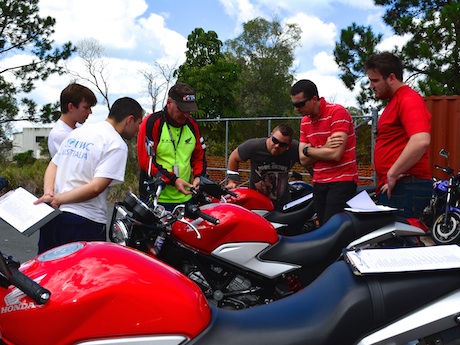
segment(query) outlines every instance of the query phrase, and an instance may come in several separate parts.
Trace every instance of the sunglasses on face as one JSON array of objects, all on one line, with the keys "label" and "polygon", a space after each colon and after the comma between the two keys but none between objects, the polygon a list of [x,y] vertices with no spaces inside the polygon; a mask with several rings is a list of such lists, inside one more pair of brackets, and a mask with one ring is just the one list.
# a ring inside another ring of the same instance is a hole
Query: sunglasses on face
[{"label": "sunglasses on face", "polygon": [[290,101],[292,106],[296,108],[300,108],[304,106],[306,103],[307,102],[313,98],[311,98],[298,102],[293,102],[292,100]]},{"label": "sunglasses on face", "polygon": [[276,137],[272,136],[271,139],[274,145],[278,145],[282,148],[285,148],[289,146],[290,144],[285,142],[279,141]]}]

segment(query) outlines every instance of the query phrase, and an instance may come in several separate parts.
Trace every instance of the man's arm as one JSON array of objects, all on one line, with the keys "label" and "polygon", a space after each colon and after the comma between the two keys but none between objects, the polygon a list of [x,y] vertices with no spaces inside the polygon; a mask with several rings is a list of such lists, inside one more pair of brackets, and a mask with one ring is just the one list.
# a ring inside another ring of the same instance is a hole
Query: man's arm
[{"label": "man's arm", "polygon": [[51,204],[52,206],[57,207],[63,204],[76,203],[82,202],[96,197],[106,189],[113,180],[109,178],[95,177],[90,182],[76,188],[67,192],[55,195]]},{"label": "man's arm", "polygon": [[[336,132],[329,136],[326,142],[323,146],[319,147],[313,147],[308,143],[300,143],[299,148],[299,155],[301,163],[304,167],[314,164],[317,160],[328,161],[338,161],[342,158],[345,151],[348,135],[344,132]],[[307,152],[307,156],[305,156],[304,151],[304,147],[308,147]]]},{"label": "man's arm", "polygon": [[411,168],[420,160],[427,149],[430,143],[431,139],[430,133],[426,132],[420,132],[415,134],[410,137],[408,142],[403,150],[401,154],[389,170],[387,176],[388,181],[387,186],[383,186],[381,192],[387,192],[389,198],[391,196],[391,192],[395,185],[398,178],[407,171]]},{"label": "man's arm", "polygon": [[227,179],[227,183],[226,188],[230,189],[235,188],[240,181],[239,172],[238,174],[239,165],[242,161],[238,151],[238,147],[230,154],[228,162]]}]

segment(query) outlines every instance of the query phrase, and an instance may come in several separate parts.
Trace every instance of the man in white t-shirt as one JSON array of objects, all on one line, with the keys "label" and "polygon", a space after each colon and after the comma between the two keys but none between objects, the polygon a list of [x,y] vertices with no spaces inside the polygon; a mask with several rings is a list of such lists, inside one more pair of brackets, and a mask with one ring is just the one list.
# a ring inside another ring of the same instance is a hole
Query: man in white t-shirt
[{"label": "man in white t-shirt", "polygon": [[97,99],[94,93],[88,88],[82,85],[75,83],[71,83],[61,92],[60,99],[61,115],[50,132],[48,139],[48,147],[51,158],[56,154],[61,144],[71,131],[79,125],[84,123],[92,112],[91,107],[95,106],[97,102]]},{"label": "man in white t-shirt", "polygon": [[132,139],[138,131],[144,112],[139,103],[131,98],[126,97],[118,99],[112,106],[108,118],[104,121],[97,123],[83,126],[72,131],[62,144],[48,166],[44,178],[44,194],[36,203],[45,202],[60,209],[62,213],[40,229],[39,245],[39,253],[60,245],[76,241],[106,241],[105,227],[107,222],[107,195],[110,187],[123,182],[125,172],[128,150],[127,145],[123,139]]}]

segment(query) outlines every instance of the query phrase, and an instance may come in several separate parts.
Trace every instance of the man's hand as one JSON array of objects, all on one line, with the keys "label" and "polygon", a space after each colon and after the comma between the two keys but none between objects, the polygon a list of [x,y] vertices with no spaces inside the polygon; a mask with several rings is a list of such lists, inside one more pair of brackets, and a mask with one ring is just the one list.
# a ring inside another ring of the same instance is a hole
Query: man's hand
[{"label": "man's hand", "polygon": [[228,180],[228,182],[226,186],[227,189],[233,189],[237,187],[237,183],[236,182],[232,180]]},{"label": "man's hand", "polygon": [[193,185],[180,178],[177,178],[175,182],[175,186],[178,191],[186,195],[191,194],[190,188],[194,187],[193,186]]},{"label": "man's hand", "polygon": [[60,204],[54,194],[54,193],[50,192],[52,193],[47,193],[45,194],[34,202],[35,206],[36,205],[43,202],[44,203],[46,203],[56,208],[59,208]]},{"label": "man's hand", "polygon": [[323,147],[332,148],[336,148],[340,146],[344,143],[344,139],[342,135],[338,133],[335,133],[328,137],[326,142],[323,146]]}]

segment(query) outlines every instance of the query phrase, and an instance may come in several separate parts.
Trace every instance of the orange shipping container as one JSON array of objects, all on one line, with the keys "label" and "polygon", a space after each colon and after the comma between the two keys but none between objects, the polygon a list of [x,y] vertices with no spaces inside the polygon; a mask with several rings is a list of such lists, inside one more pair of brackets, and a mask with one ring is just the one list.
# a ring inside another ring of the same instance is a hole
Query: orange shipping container
[{"label": "orange shipping container", "polygon": [[445,166],[446,162],[444,158],[439,155],[439,151],[443,148],[450,152],[449,162],[456,174],[460,169],[460,96],[432,96],[424,98],[427,106],[432,116],[431,127],[430,164],[432,168],[432,175],[438,178],[445,179],[447,175],[434,167],[435,164]]}]

